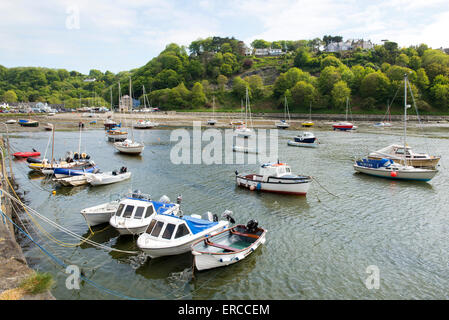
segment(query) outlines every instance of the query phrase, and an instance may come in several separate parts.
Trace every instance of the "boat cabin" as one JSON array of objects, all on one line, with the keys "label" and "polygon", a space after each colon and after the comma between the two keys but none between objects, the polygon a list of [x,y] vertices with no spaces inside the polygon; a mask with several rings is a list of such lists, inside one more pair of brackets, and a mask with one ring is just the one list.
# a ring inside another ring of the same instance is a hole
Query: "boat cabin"
[{"label": "boat cabin", "polygon": [[120,202],[119,206],[116,212],[113,216],[119,218],[139,220],[145,219],[150,217],[156,213],[173,212],[178,205],[170,203],[166,203],[144,199],[132,198],[126,198]]},{"label": "boat cabin", "polygon": [[281,163],[267,163],[269,164],[264,164],[260,167],[259,171],[259,175],[264,176],[268,176],[279,177],[287,175],[291,175],[291,168],[287,164]]},{"label": "boat cabin", "polygon": [[184,216],[180,217],[166,214],[159,214],[154,216],[146,231],[146,232],[151,238],[159,240],[177,240],[189,235],[191,236],[208,229],[218,224],[217,222],[201,219],[200,216]]}]

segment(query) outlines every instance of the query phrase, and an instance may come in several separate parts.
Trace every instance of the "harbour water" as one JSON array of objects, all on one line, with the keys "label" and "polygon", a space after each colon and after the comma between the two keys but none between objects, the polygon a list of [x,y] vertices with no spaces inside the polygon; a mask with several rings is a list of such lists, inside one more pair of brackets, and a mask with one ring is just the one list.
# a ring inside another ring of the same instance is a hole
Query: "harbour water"
[{"label": "harbour water", "polygon": [[[83,131],[81,150],[87,152],[104,172],[126,166],[133,175],[129,181],[100,187],[57,188],[54,196],[55,184],[38,175],[30,174],[25,162],[13,162],[15,176],[29,206],[79,235],[88,236],[90,232],[79,210],[108,201],[113,195],[137,189],[150,194],[156,199],[165,194],[174,201],[179,193],[183,196],[182,209],[187,214],[221,213],[226,209],[231,210],[236,221],[244,224],[251,219],[257,219],[262,227],[268,229],[267,242],[245,260],[231,266],[192,274],[192,257],[190,253],[177,256],[151,259],[141,254],[134,255],[107,251],[85,244],[70,246],[78,241],[40,221],[43,227],[57,239],[66,243],[62,246],[41,235],[34,238],[53,254],[67,263],[79,266],[86,277],[105,288],[129,297],[144,299],[448,299],[449,227],[448,202],[449,172],[449,129],[443,128],[409,129],[408,143],[414,150],[442,156],[437,176],[428,183],[396,181],[356,174],[352,167],[354,158],[402,140],[402,127],[378,129],[362,126],[355,132],[340,132],[312,129],[320,142],[319,148],[301,148],[287,146],[287,142],[297,131],[279,131],[279,154],[281,162],[287,162],[295,173],[310,175],[316,179],[306,197],[253,192],[235,187],[234,171],[258,172],[258,164],[187,165],[170,163],[170,151],[175,143],[170,141],[171,130],[152,130],[135,132],[136,139],[144,141],[146,147],[141,156],[133,157],[118,153],[101,130]],[[120,299],[83,281],[79,290],[67,290],[66,285],[67,274],[30,242],[23,240],[21,244],[31,267],[52,274],[57,282],[52,292],[57,299]],[[108,246],[124,250],[138,250],[135,237],[118,237],[118,233],[106,225],[92,229],[96,232],[90,239]],[[11,145],[22,150],[45,150],[50,132],[20,133],[10,137]],[[69,150],[78,150],[78,132],[56,132],[55,155],[60,158]],[[369,275],[366,271],[372,264],[380,269],[380,289],[367,289],[365,282]]]}]

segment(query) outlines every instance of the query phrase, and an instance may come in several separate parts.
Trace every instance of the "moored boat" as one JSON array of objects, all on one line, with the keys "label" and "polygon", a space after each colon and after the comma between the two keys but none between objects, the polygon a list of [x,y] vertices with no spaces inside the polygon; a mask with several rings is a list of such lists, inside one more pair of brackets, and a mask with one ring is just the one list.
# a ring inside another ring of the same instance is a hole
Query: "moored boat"
[{"label": "moored boat", "polygon": [[310,148],[314,148],[318,147],[318,143],[308,143],[298,142],[290,140],[288,140],[287,145],[291,146],[300,147]]},{"label": "moored boat", "polygon": [[13,156],[16,158],[23,158],[36,157],[40,156],[41,153],[33,149],[33,151],[27,152],[19,152],[13,153]]},{"label": "moored boat", "polygon": [[202,219],[200,215],[185,215],[179,216],[164,214],[156,214],[145,232],[138,237],[137,244],[140,249],[152,258],[181,254],[191,251],[191,244],[207,235],[214,234],[228,228],[229,221],[233,221],[229,211],[225,211],[224,216],[227,220],[218,220],[217,216],[214,217],[210,214],[208,219]]},{"label": "moored boat", "polygon": [[174,216],[179,213],[179,204],[174,203],[170,203],[168,198],[164,197],[159,201],[155,201],[146,195],[139,195],[139,197],[126,197],[120,201],[117,211],[111,217],[109,221],[110,225],[118,231],[122,235],[142,234],[148,227],[152,221],[152,218],[157,214],[173,215]]},{"label": "moored boat", "polygon": [[111,184],[123,181],[130,178],[131,176],[131,172],[128,172],[126,167],[122,167],[119,171],[115,170],[116,171],[101,173],[91,174],[87,176],[87,179],[88,183],[94,186]]},{"label": "moored boat", "polygon": [[224,230],[214,235],[211,235],[192,244],[191,251],[194,258],[194,266],[200,271],[230,265],[242,260],[255,251],[258,247],[266,242],[266,236],[267,230],[262,228],[258,227],[258,222],[254,220],[250,220],[246,225],[238,225]]},{"label": "moored boat", "polygon": [[376,160],[363,158],[365,159],[357,160],[353,166],[355,171],[374,176],[386,178],[390,179],[403,180],[429,181],[436,175],[438,171],[433,169],[416,168],[412,166],[407,166],[397,163],[396,163],[389,159],[384,159]]},{"label": "moored boat", "polygon": [[309,176],[297,175],[292,174],[290,166],[286,164],[277,162],[279,163],[268,163],[261,166],[259,170],[259,174],[239,174],[236,170],[236,184],[241,187],[245,187],[251,190],[263,191],[288,194],[301,195],[306,195],[313,179]]},{"label": "moored boat", "polygon": [[119,152],[127,154],[134,154],[136,155],[141,153],[144,149],[144,145],[145,144],[134,141],[127,139],[123,141],[114,143],[114,146]]},{"label": "moored boat", "polygon": [[294,141],[300,143],[315,143],[316,139],[316,137],[313,133],[309,132],[301,132],[301,133],[294,137]]},{"label": "moored boat", "polygon": [[37,127],[39,126],[39,122],[34,120],[19,120],[19,125],[25,127]]}]

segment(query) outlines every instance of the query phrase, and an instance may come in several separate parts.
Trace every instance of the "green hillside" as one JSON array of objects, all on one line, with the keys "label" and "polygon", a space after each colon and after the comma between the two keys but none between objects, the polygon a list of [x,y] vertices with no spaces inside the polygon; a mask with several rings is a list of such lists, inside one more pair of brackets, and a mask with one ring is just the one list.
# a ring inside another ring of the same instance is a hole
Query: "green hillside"
[{"label": "green hillside", "polygon": [[[263,56],[245,55],[245,46],[243,42],[233,38],[214,37],[193,41],[188,48],[171,43],[156,57],[140,68],[115,74],[108,71],[91,70],[88,75],[66,70],[31,67],[6,68],[0,65],[0,100],[5,102],[28,101],[41,101],[53,104],[65,104],[73,109],[82,106],[102,105],[109,106],[111,89],[113,105],[118,105],[118,82],[120,81],[122,94],[127,94],[130,75],[133,83],[133,97],[143,101],[143,87],[152,106],[157,106],[164,110],[193,111],[210,111],[212,98],[215,97],[217,111],[238,111],[247,86],[251,97],[252,112],[277,112],[283,109],[284,95],[288,100],[291,112],[308,112],[310,104],[314,112],[327,113],[344,112],[347,96],[354,113],[384,113],[388,102],[394,100],[393,113],[401,113],[403,79],[404,73],[408,74],[416,104],[422,113],[449,114],[449,55],[440,50],[432,49],[424,44],[400,49],[396,42],[386,42],[369,50],[358,49],[330,54],[320,50],[331,41],[342,41],[341,37],[326,36],[322,39],[270,42],[256,39],[252,44],[253,48],[283,49],[283,54],[279,56]],[[97,80],[89,82],[84,80],[93,78]]]}]

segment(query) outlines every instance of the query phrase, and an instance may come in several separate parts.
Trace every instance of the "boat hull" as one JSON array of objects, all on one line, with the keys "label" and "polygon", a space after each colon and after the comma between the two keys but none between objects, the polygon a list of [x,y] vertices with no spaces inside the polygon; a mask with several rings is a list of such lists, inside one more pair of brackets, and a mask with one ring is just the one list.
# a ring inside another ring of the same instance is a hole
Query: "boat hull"
[{"label": "boat hull", "polygon": [[[420,170],[389,170],[385,168],[380,168],[376,169],[359,166],[355,164],[353,169],[358,172],[374,176],[396,180],[403,180],[426,181],[430,181],[436,174],[438,170],[428,170],[424,169]],[[396,175],[392,175],[392,171],[396,173]]]},{"label": "boat hull", "polygon": [[294,141],[300,143],[314,143],[316,141],[316,137],[308,138],[294,137]]},{"label": "boat hull", "polygon": [[306,195],[310,187],[311,180],[306,180],[303,182],[291,182],[281,178],[269,178],[272,180],[269,182],[265,182],[254,179],[254,175],[249,175],[247,176],[236,176],[236,186],[243,187],[252,190],[262,191],[269,192],[294,195]]},{"label": "boat hull", "polygon": [[351,130],[353,129],[353,125],[333,125],[333,129],[335,130],[346,131]]},{"label": "boat hull", "polygon": [[17,158],[22,158],[35,157],[40,156],[41,153],[39,152],[15,152],[17,153],[13,153],[13,156]]},{"label": "boat hull", "polygon": [[144,150],[144,146],[143,145],[141,146],[132,147],[119,145],[118,144],[114,144],[114,146],[119,152],[127,154],[139,154]]},{"label": "boat hull", "polygon": [[310,148],[314,148],[318,147],[318,144],[316,143],[307,143],[292,141],[290,140],[286,143],[290,146],[303,147]]}]

